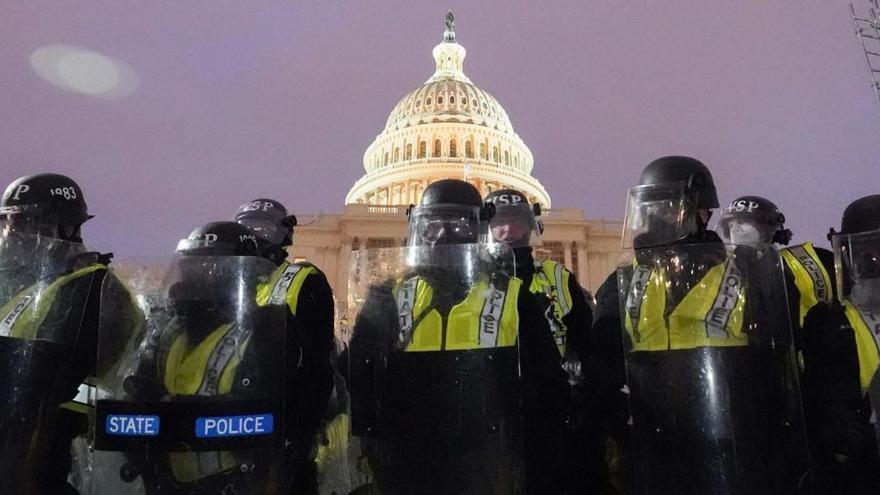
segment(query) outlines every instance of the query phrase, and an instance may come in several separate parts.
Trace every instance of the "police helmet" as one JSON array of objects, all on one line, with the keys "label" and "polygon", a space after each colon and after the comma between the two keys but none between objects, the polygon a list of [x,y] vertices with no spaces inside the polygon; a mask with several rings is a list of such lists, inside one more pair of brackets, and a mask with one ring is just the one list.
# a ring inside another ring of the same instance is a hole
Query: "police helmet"
[{"label": "police helmet", "polygon": [[431,245],[477,243],[483,233],[481,225],[490,219],[494,211],[494,205],[484,205],[479,191],[472,185],[464,181],[453,179],[444,179],[431,183],[423,193],[418,207],[412,206],[408,209],[409,225],[408,245]]},{"label": "police helmet", "polygon": [[260,256],[260,250],[258,246],[256,235],[252,231],[236,222],[228,221],[219,221],[209,223],[192,231],[189,236],[178,243],[177,252],[182,255],[189,256]]},{"label": "police helmet", "polygon": [[792,234],[790,230],[784,228],[785,218],[781,211],[773,202],[766,198],[758,196],[742,196],[735,199],[724,209],[716,230],[722,238],[736,244],[740,244],[737,239],[737,232],[744,235],[747,229],[760,238],[755,240],[760,244],[769,244],[774,243],[786,245],[790,242]]},{"label": "police helmet", "polygon": [[42,173],[18,178],[7,187],[0,201],[0,218],[14,224],[16,228],[33,229],[37,225],[30,225],[36,222],[52,227],[57,227],[59,238],[79,241],[79,230],[81,225],[92,217],[88,211],[82,190],[75,181],[64,175],[52,173]]},{"label": "police helmet", "polygon": [[871,195],[861,198],[851,203],[844,211],[841,221],[841,229],[840,234],[851,234],[871,231],[880,230],[880,195]]},{"label": "police helmet", "polygon": [[494,207],[494,214],[489,224],[490,235],[488,239],[489,244],[499,243],[511,247],[522,247],[536,245],[543,231],[543,225],[537,218],[541,213],[540,203],[530,204],[527,197],[522,192],[512,189],[501,189],[488,193],[483,202]]},{"label": "police helmet", "polygon": [[260,241],[276,246],[285,247],[292,244],[292,232],[298,221],[294,215],[289,215],[284,205],[278,201],[271,199],[261,198],[249,202],[239,207],[234,219],[238,223],[252,230]]},{"label": "police helmet", "polygon": [[685,192],[696,199],[696,207],[700,209],[710,209],[719,207],[716,190],[713,179],[708,167],[698,160],[690,157],[682,156],[667,156],[655,160],[646,167],[640,175],[639,186],[681,183],[685,185]]}]

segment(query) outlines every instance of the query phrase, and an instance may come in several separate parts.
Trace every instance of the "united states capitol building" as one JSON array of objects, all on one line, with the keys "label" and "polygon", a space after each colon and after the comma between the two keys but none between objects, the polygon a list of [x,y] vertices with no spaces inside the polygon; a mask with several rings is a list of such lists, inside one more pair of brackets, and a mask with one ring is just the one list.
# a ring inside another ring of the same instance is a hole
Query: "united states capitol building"
[{"label": "united states capitol building", "polygon": [[560,261],[576,275],[583,286],[594,292],[616,265],[620,256],[621,223],[587,219],[581,209],[555,207],[547,190],[533,174],[535,162],[530,149],[515,131],[507,112],[490,93],[474,84],[464,72],[465,47],[456,41],[454,19],[449,15],[443,41],[434,47],[435,71],[425,82],[401,98],[392,109],[383,129],[364,153],[363,166],[365,173],[349,190],[342,212],[337,214],[298,215],[299,225],[295,230],[293,256],[296,260],[308,260],[323,269],[339,302],[346,301],[349,259],[352,250],[404,245],[407,229],[406,207],[418,203],[425,188],[434,181],[447,178],[463,179],[477,187],[484,196],[497,189],[510,188],[522,191],[533,201],[541,204],[544,227],[543,244],[536,253]]}]

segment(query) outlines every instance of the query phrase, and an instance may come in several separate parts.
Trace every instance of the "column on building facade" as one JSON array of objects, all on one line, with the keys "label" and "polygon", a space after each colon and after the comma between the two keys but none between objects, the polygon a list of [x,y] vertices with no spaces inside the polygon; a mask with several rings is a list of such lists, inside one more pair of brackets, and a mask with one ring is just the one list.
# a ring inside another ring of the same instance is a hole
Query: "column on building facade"
[{"label": "column on building facade", "polygon": [[564,264],[566,268],[570,271],[574,272],[575,268],[572,265],[572,258],[571,241],[563,241],[564,257]]},{"label": "column on building facade", "polygon": [[348,289],[348,271],[350,254],[352,250],[352,237],[345,236],[339,250],[339,254],[336,261],[336,285],[334,293],[336,297],[338,310],[347,311]]},{"label": "column on building facade", "polygon": [[586,242],[582,241],[577,241],[576,244],[578,264],[577,268],[577,277],[582,286],[588,283],[589,279],[589,269]]}]

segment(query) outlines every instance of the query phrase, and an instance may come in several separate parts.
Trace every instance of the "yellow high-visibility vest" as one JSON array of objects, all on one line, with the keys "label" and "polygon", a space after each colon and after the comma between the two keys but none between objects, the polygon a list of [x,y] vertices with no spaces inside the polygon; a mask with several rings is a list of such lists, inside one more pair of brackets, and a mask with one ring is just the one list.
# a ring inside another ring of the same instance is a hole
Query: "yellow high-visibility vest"
[{"label": "yellow high-visibility vest", "polygon": [[79,278],[97,271],[108,269],[105,265],[95,263],[57,278],[47,285],[37,283],[20,292],[0,309],[0,337],[8,337],[26,340],[36,340],[40,338],[38,332],[47,315],[55,303],[55,297],[61,288]]},{"label": "yellow high-visibility vest", "polygon": [[473,349],[514,346],[517,342],[519,321],[518,308],[518,295],[522,280],[507,276],[503,286],[495,286],[485,276],[472,285],[464,299],[452,307],[448,315],[442,315],[432,306],[433,288],[422,277],[414,276],[397,282],[394,292],[400,325],[399,344],[408,352]]},{"label": "yellow high-visibility vest", "polygon": [[571,312],[573,301],[569,286],[570,272],[560,263],[550,259],[536,263],[535,270],[529,290],[533,293],[543,293],[551,302],[553,314],[555,320],[552,325],[553,335],[557,345],[560,355],[565,355],[567,340],[567,329],[562,319]]},{"label": "yellow high-visibility vest", "polygon": [[[250,331],[228,324],[223,324],[216,328],[205,338],[193,346],[189,345],[187,332],[180,329],[171,329],[175,333],[170,340],[170,345],[158,367],[159,377],[169,394],[189,396],[216,396],[228,394],[232,391],[238,367],[249,343]],[[177,480],[183,482],[191,482],[235,468],[239,464],[231,452],[227,451],[207,452],[170,452],[169,457],[172,473]]]},{"label": "yellow high-visibility vest", "polygon": [[880,352],[878,348],[880,342],[880,314],[875,314],[871,311],[864,308],[858,308],[848,300],[844,300],[843,304],[847,319],[853,329],[857,350],[860,372],[860,383],[862,391],[866,393],[880,365]]},{"label": "yellow high-visibility vest", "polygon": [[818,256],[811,243],[808,242],[800,245],[788,247],[780,250],[783,259],[795,277],[795,284],[800,295],[799,306],[799,322],[802,326],[807,313],[812,307],[821,302],[828,303],[832,298],[832,282],[830,276]]},{"label": "yellow high-visibility vest", "polygon": [[257,293],[257,303],[261,306],[287,304],[291,313],[296,315],[301,287],[308,276],[313,273],[317,273],[317,269],[313,265],[300,263],[293,264],[285,262],[273,271],[268,281],[258,286]]},{"label": "yellow high-visibility vest", "polygon": [[666,286],[671,281],[663,268],[635,265],[626,301],[625,324],[634,351],[658,351],[707,347],[732,347],[748,345],[748,337],[743,331],[743,311],[745,303],[745,290],[741,273],[732,260],[731,258],[712,267],[690,290],[675,308],[667,308],[667,297]]}]

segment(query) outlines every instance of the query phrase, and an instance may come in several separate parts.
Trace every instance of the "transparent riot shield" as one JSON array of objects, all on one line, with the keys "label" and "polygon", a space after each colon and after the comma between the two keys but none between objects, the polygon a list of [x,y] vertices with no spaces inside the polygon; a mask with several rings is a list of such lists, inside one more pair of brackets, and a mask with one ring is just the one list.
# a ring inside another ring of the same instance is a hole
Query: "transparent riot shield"
[{"label": "transparent riot shield", "polygon": [[809,468],[796,361],[781,262],[776,250],[757,251],[747,247],[714,243],[640,249],[618,269],[618,278],[630,412],[629,467],[630,494],[706,494],[796,493]]},{"label": "transparent riot shield", "polygon": [[259,305],[255,297],[259,284],[267,282],[275,266],[262,258],[225,256],[179,256],[160,264],[119,263],[119,274],[144,316],[141,332],[126,345],[121,345],[117,331],[119,316],[110,301],[122,298],[113,287],[104,286],[99,342],[99,368],[105,371],[98,390],[91,493],[233,493],[244,494],[285,493],[284,455],[284,424],[286,307]]},{"label": "transparent riot shield", "polygon": [[59,419],[64,413],[59,406],[76,396],[78,385],[92,372],[95,362],[93,345],[96,337],[97,313],[87,322],[88,307],[97,301],[101,278],[106,270],[98,261],[97,254],[86,250],[82,245],[48,237],[4,232],[0,236],[0,378],[0,493],[37,493],[49,483],[65,483],[68,467],[64,462],[73,432],[58,430],[61,424],[68,425],[70,421]]},{"label": "transparent riot shield", "polygon": [[[869,231],[852,234],[839,233],[832,236],[832,243],[835,255],[836,274],[838,289],[847,318],[853,326],[861,355],[863,348],[873,349],[880,334],[880,231]],[[877,413],[880,409],[880,380],[876,371],[873,376],[861,376],[861,386],[866,389],[873,410],[872,419],[878,452],[880,450],[880,424],[877,420]],[[874,339],[866,338],[869,334]]]},{"label": "transparent riot shield", "polygon": [[[520,282],[497,269],[497,261],[488,257],[481,246],[473,244],[365,250],[353,253],[349,285],[349,313],[354,322],[343,361],[348,363],[346,380],[350,397],[350,431],[359,448],[350,463],[355,485],[362,484],[365,472],[375,493],[511,494],[523,491],[523,445],[517,304]],[[552,339],[547,340],[553,353]]]}]

